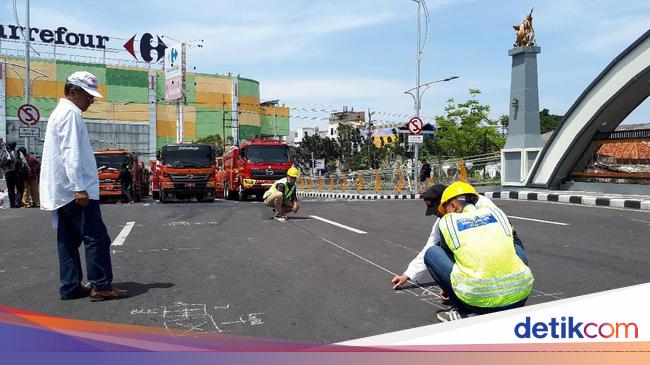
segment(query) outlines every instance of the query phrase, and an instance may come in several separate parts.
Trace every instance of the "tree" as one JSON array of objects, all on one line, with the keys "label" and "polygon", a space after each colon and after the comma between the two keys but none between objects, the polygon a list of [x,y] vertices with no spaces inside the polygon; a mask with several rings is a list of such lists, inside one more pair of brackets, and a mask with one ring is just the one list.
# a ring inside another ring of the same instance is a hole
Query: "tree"
[{"label": "tree", "polygon": [[338,142],[335,140],[327,138],[323,138],[318,134],[312,134],[314,135],[304,137],[299,146],[295,148],[292,152],[295,159],[305,166],[311,166],[312,152],[314,159],[325,159],[326,166],[331,165],[330,161],[336,161],[340,155]]},{"label": "tree", "polygon": [[561,120],[562,120],[563,116],[559,115],[550,114],[548,109],[544,108],[540,113],[540,128],[542,134],[549,132],[555,129],[558,125]]},{"label": "tree", "polygon": [[445,108],[445,115],[435,117],[438,128],[434,144],[432,148],[444,156],[458,157],[470,156],[499,151],[505,143],[505,138],[497,130],[498,122],[487,117],[490,109],[489,105],[480,104],[478,97],[480,90],[469,89],[470,99],[462,103],[456,103],[453,99],[449,99],[448,104]]},{"label": "tree", "polygon": [[225,150],[225,144],[223,138],[218,134],[213,134],[215,135],[210,135],[196,140],[196,143],[208,144],[212,146],[215,150],[216,154],[216,156],[220,156],[224,154]]},{"label": "tree", "polygon": [[351,171],[359,170],[364,168],[363,157],[360,152],[363,145],[363,139],[358,129],[351,125],[345,125],[341,124],[338,128],[338,141],[340,148],[342,167],[345,170],[353,170]]},{"label": "tree", "polygon": [[[545,108],[539,113],[540,119],[540,130],[541,134],[543,134],[552,131],[557,128],[558,124],[562,120],[563,116],[559,115],[550,114],[549,109]],[[503,114],[499,119],[499,123],[503,128],[507,129],[509,124],[509,116]]]}]

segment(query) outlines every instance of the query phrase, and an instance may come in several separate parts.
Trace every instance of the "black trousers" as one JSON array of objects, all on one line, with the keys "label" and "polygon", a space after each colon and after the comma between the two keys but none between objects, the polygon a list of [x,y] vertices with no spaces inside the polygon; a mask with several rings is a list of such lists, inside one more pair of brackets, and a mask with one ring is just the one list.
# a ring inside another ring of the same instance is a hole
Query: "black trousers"
[{"label": "black trousers", "polygon": [[8,195],[10,202],[10,208],[22,207],[22,200],[24,189],[24,180],[17,177],[16,172],[8,172],[5,176],[8,191]]}]

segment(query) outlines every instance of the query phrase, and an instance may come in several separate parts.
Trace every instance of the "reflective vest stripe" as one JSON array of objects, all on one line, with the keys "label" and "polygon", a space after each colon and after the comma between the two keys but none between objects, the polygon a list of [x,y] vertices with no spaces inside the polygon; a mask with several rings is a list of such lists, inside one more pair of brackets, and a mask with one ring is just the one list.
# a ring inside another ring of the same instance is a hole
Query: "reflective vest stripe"
[{"label": "reflective vest stripe", "polygon": [[[441,221],[445,224],[445,229],[449,232],[452,239],[452,243],[457,250],[460,246],[460,241],[458,237],[458,235],[455,228],[455,225],[451,216],[449,216]],[[450,227],[451,224],[451,229]]]},{"label": "reflective vest stripe", "polygon": [[475,279],[464,277],[460,278],[460,276],[456,276],[460,279],[465,282],[475,284],[485,284],[496,283],[500,281],[505,281],[522,278],[530,276],[527,271],[523,271],[518,273],[510,275],[495,278],[481,279]]},{"label": "reflective vest stripe", "polygon": [[478,298],[492,298],[496,296],[503,296],[511,294],[519,293],[523,291],[531,290],[534,282],[532,277],[526,285],[519,286],[508,290],[498,291],[484,292],[466,291],[462,288],[458,287],[454,288],[454,292],[459,295],[467,297]]},{"label": "reflective vest stripe", "polygon": [[285,181],[284,187],[285,185],[284,194],[285,198],[290,198],[293,193],[295,190],[295,184],[291,189],[287,189],[288,185]]},{"label": "reflective vest stripe", "polygon": [[507,219],[503,213],[503,212],[495,210],[492,208],[487,208],[497,217],[497,221],[499,222],[501,226],[504,230],[506,234],[506,235],[511,236],[511,233],[507,225],[509,221]]},{"label": "reflective vest stripe", "polygon": [[459,281],[458,283],[459,287],[465,287],[469,290],[477,292],[481,292],[488,291],[494,289],[500,289],[520,285],[525,285],[532,278],[527,277],[514,281],[502,282],[494,283],[490,285],[478,286],[466,283],[465,284],[462,277],[454,276]]}]

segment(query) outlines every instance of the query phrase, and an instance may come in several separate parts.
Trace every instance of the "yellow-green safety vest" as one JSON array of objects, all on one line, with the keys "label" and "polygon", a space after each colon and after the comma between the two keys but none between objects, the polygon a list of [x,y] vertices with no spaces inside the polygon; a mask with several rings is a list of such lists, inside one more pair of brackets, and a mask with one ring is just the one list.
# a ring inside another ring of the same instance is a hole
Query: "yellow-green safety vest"
[{"label": "yellow-green safety vest", "polygon": [[444,216],[438,225],[447,245],[454,255],[455,261],[450,278],[453,290],[459,299],[472,306],[487,308],[506,306],[527,298],[532,290],[534,279],[531,271],[515,253],[513,237],[513,230],[504,212],[495,207],[477,209],[474,205],[466,205],[462,213],[451,213]]},{"label": "yellow-green safety vest", "polygon": [[296,184],[294,184],[290,189],[288,183],[288,179],[285,177],[273,183],[269,189],[264,193],[263,198],[264,199],[265,199],[273,193],[279,191],[277,188],[277,184],[281,183],[284,184],[284,190],[283,194],[285,199],[286,199],[290,198],[293,193],[296,189]]}]

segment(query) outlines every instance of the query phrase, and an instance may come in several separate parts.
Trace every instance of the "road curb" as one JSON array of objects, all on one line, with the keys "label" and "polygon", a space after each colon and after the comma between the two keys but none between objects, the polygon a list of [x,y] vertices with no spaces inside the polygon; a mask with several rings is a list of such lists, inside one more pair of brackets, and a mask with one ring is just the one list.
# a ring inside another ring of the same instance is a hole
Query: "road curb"
[{"label": "road curb", "polygon": [[650,200],[645,200],[618,198],[607,196],[576,195],[570,194],[546,193],[523,191],[502,191],[498,192],[485,192],[479,193],[491,199],[541,201],[558,202],[582,205],[613,207],[641,210],[650,210]]},{"label": "road curb", "polygon": [[[481,192],[480,194],[492,199],[542,201],[557,202],[582,205],[595,206],[614,207],[641,210],[650,210],[650,200],[645,200],[616,198],[609,196],[594,196],[567,194],[549,193],[522,191],[501,191],[499,192]],[[297,192],[298,196],[303,197],[355,200],[411,200],[420,199],[420,194],[370,194],[315,192]]]}]

